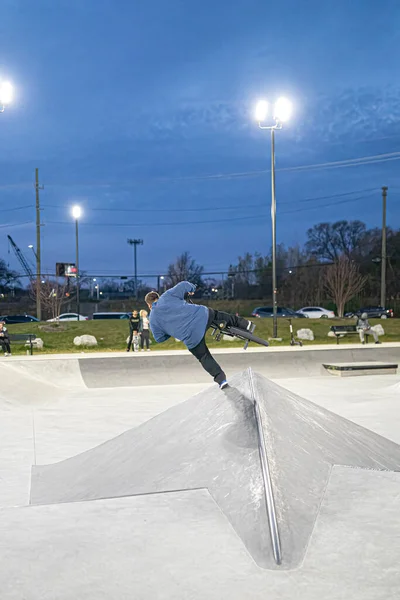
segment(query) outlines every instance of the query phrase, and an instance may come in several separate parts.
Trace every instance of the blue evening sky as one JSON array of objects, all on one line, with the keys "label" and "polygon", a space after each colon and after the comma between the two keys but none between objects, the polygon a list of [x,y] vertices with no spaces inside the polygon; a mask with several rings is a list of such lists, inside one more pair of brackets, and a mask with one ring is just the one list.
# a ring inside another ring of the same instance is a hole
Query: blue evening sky
[{"label": "blue evening sky", "polygon": [[[19,270],[14,255],[7,256],[7,233],[28,253],[28,243],[35,243],[33,169],[40,168],[43,233],[42,245],[44,270],[54,272],[55,261],[74,261],[74,229],[69,206],[79,202],[85,210],[80,229],[82,269],[94,274],[132,274],[132,250],[126,243],[128,237],[144,238],[144,245],[139,248],[139,273],[162,273],[176,256],[187,249],[207,270],[224,270],[244,252],[270,252],[270,153],[268,132],[259,130],[252,118],[253,105],[261,97],[289,96],[294,102],[294,117],[276,136],[277,166],[278,241],[288,244],[304,243],[307,228],[317,222],[359,218],[371,226],[381,225],[380,186],[389,185],[388,221],[397,228],[400,216],[400,5],[398,0],[338,0],[334,2],[283,0],[279,3],[262,0],[168,0],[136,0],[3,0],[1,4],[0,39],[0,76],[14,82],[16,100],[0,117],[0,255]],[[365,166],[293,169],[297,167],[399,152]]]}]

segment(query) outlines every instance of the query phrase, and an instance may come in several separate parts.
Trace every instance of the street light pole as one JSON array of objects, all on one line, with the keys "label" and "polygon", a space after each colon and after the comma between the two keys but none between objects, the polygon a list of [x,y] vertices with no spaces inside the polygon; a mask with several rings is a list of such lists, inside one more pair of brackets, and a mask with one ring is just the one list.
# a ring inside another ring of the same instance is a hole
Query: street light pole
[{"label": "street light pole", "polygon": [[76,258],[76,296],[77,318],[78,322],[80,319],[80,282],[79,259],[79,219],[82,213],[80,206],[74,206],[72,210],[72,214],[75,220],[75,224]]},{"label": "street light pole", "polygon": [[137,301],[138,297],[138,293],[137,276],[137,245],[143,245],[143,240],[141,239],[128,239],[127,242],[129,245],[134,246],[134,270],[135,292],[135,298]]},{"label": "street light pole", "polygon": [[272,234],[272,288],[273,294],[272,298],[273,306],[273,338],[277,338],[278,333],[277,328],[277,284],[276,261],[276,206],[275,183],[275,128],[271,128],[271,212]]},{"label": "street light pole", "polygon": [[267,116],[268,110],[268,103],[264,100],[260,101],[257,106],[255,115],[260,129],[271,130],[271,213],[272,235],[272,293],[273,315],[273,338],[277,338],[278,334],[277,311],[277,279],[276,256],[276,200],[275,177],[275,131],[283,128],[282,124],[290,118],[291,112],[291,105],[289,101],[284,98],[280,98],[275,102],[273,117],[275,124],[268,126],[262,125]]},{"label": "street light pole", "polygon": [[382,240],[381,263],[381,294],[380,303],[381,307],[386,307],[386,271],[387,251],[387,247],[386,214],[386,207],[387,193],[388,187],[384,186],[382,188],[382,199],[383,203],[382,208],[383,211],[382,216]]},{"label": "street light pole", "polygon": [[75,222],[76,230],[76,294],[77,316],[77,320],[80,321],[80,287],[79,264],[79,233],[78,218]]},{"label": "street light pole", "polygon": [[37,167],[35,170],[35,181],[36,203],[36,253],[35,251],[36,259],[36,306],[37,318],[41,321],[41,224],[40,201],[39,190],[44,188],[39,185],[39,171]]}]

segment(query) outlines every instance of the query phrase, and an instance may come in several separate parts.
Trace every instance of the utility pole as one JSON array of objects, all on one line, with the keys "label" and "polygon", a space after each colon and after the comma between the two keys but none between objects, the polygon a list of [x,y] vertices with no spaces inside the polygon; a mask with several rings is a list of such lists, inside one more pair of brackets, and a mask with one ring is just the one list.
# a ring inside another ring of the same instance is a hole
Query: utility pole
[{"label": "utility pole", "polygon": [[278,334],[277,313],[277,280],[276,257],[276,203],[275,180],[275,129],[271,127],[271,206],[272,234],[272,288],[273,296],[272,294],[273,312],[273,338],[277,338]]},{"label": "utility pole", "polygon": [[134,246],[134,270],[135,292],[135,298],[137,301],[138,297],[138,293],[137,276],[137,245],[143,245],[143,240],[141,239],[128,239],[127,242],[129,245]]},{"label": "utility pole", "polygon": [[41,321],[41,230],[40,209],[40,205],[39,190],[44,188],[39,185],[39,170],[37,167],[35,170],[35,180],[36,202],[36,306],[37,318]]},{"label": "utility pole", "polygon": [[387,236],[386,225],[386,207],[387,193],[388,187],[384,186],[382,188],[382,239],[381,262],[381,292],[380,305],[385,308],[386,304],[386,273],[387,251],[387,244],[386,240]]}]

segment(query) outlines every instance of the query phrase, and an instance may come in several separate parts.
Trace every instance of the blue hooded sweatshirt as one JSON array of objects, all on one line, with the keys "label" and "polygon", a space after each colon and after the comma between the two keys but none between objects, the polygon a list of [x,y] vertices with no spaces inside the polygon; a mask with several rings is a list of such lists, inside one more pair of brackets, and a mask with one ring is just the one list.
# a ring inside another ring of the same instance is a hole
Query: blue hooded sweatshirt
[{"label": "blue hooded sweatshirt", "polygon": [[157,302],[153,303],[150,315],[150,327],[156,342],[160,343],[165,341],[171,337],[178,339],[185,343],[188,349],[191,349],[198,345],[204,336],[206,330],[209,314],[207,307],[200,305],[191,304],[185,301],[185,294],[189,292],[194,292],[196,288],[194,284],[184,281],[163,293]]}]

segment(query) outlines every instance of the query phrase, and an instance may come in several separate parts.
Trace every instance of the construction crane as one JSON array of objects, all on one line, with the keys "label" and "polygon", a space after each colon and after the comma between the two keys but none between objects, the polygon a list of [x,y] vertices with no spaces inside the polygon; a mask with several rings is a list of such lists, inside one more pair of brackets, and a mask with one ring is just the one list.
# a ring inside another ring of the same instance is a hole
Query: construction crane
[{"label": "construction crane", "polygon": [[11,245],[16,256],[24,271],[29,278],[32,283],[35,279],[35,277],[29,264],[23,253],[14,241],[10,235],[6,235]]}]

